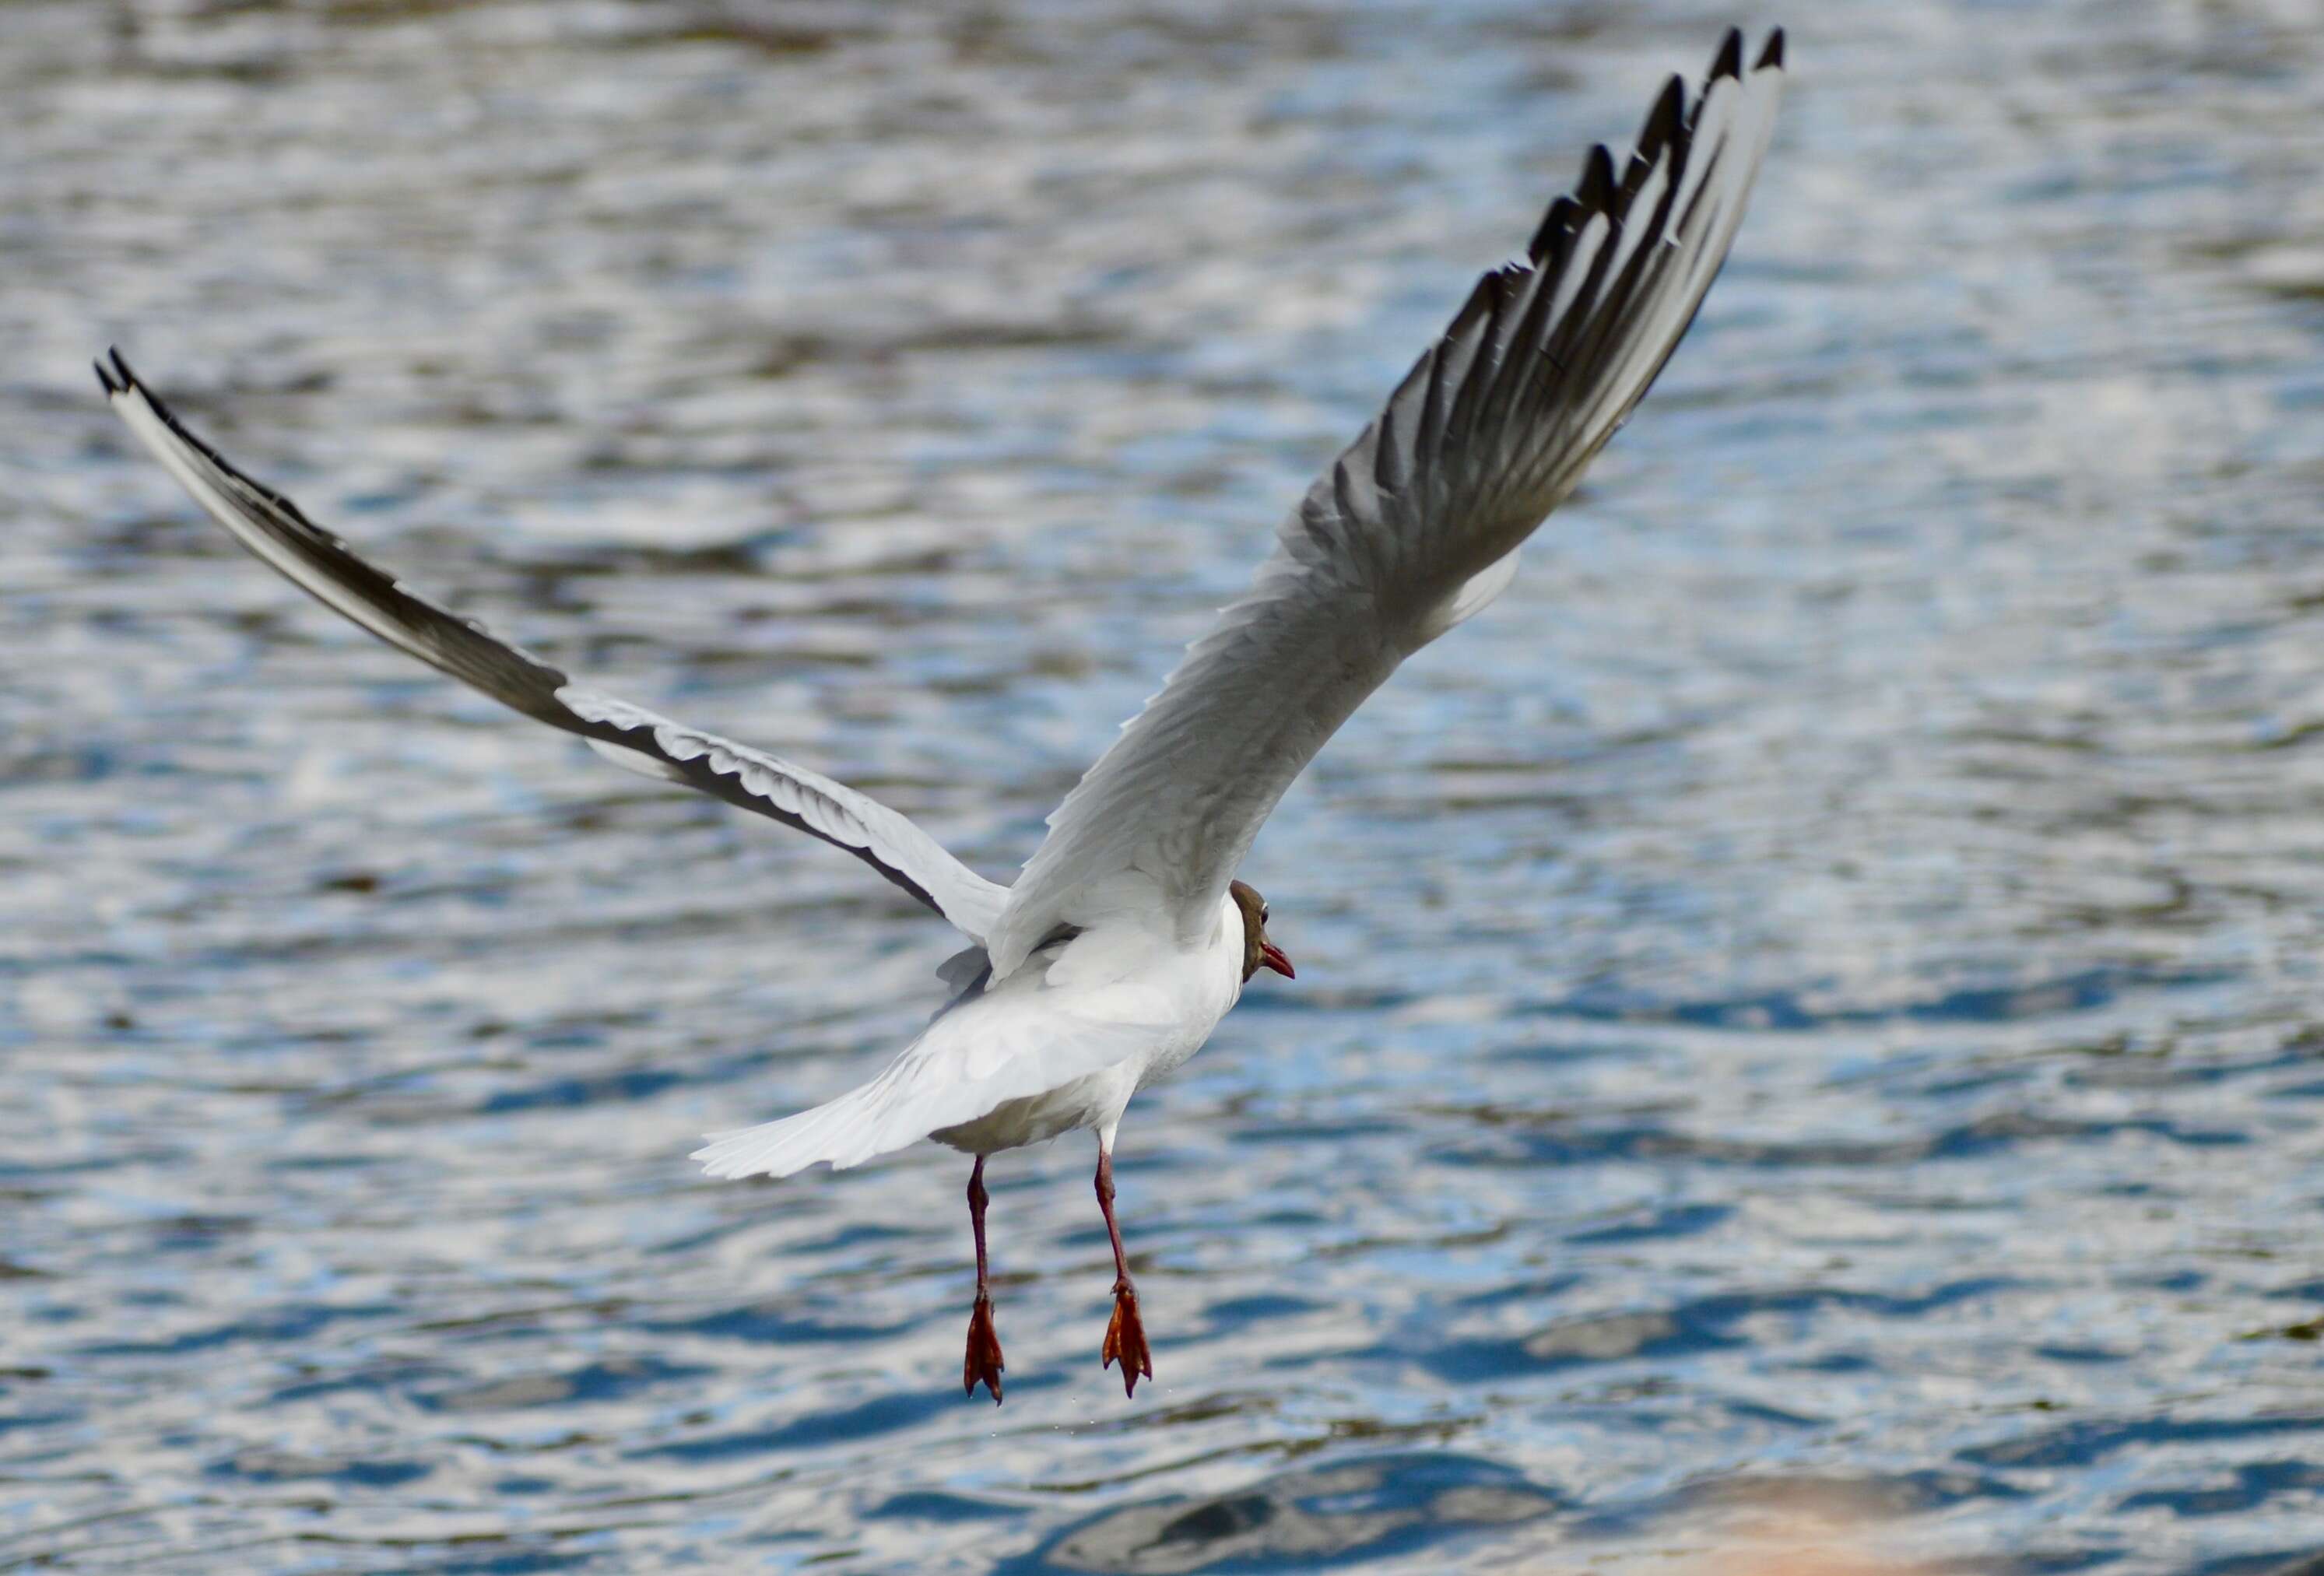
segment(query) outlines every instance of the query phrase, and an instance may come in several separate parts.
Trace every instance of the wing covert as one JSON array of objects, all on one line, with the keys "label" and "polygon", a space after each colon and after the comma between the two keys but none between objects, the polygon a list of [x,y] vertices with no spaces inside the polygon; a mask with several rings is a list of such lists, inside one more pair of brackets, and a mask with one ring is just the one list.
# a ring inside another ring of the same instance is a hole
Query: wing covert
[{"label": "wing covert", "polygon": [[1747,72],[1740,32],[1729,32],[1699,96],[1674,77],[1651,107],[1633,153],[1618,171],[1604,146],[1591,150],[1573,193],[1552,203],[1523,254],[1482,276],[1442,336],[1422,355],[1374,419],[1319,478],[1285,523],[1249,591],[1228,608],[1050,817],[1048,836],[1024,870],[988,943],[996,975],[1007,976],[1056,925],[1074,922],[1076,894],[1113,871],[1137,868],[1164,883],[1184,943],[1199,933],[1269,811],[1324,742],[1405,658],[1478,611],[1508,583],[1516,550],[1567,493],[1650,386],[1689,326],[1729,250],[1769,138],[1784,68],[1780,29]]},{"label": "wing covert", "polygon": [[183,424],[145,387],[116,352],[96,369],[112,408],[197,502],[245,548],[307,593],[381,640],[525,715],[580,736],[598,753],[633,771],[691,787],[840,847],[980,941],[998,917],[1008,890],[969,870],[908,818],[852,788],[774,756],[681,724],[582,686],[558,668],[413,593],[310,521],[291,500],[244,475]]}]

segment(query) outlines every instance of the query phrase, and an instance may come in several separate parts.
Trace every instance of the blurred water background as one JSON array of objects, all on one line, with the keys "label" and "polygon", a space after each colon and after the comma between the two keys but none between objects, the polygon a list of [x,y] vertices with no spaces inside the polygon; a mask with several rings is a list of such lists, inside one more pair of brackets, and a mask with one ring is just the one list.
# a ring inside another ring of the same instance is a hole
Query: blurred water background
[{"label": "blurred water background", "polygon": [[[2324,31],[2292,0],[1818,3],[1745,17],[1691,0],[1338,5],[692,0],[9,0],[0,15],[0,1571],[1709,1571],[1782,1529],[1881,1562],[1976,1571],[2271,1572],[2324,1551]],[[712,802],[634,780],[373,644],[259,569],[204,521],[103,411],[86,363],[111,342],[246,465],[417,582],[620,693],[816,765],[888,797],[995,876],[1031,852],[1045,813],[1255,563],[1278,515],[1600,139],[1627,139],[1665,73],[1699,73],[1729,21],[1791,26],[1794,86],[1736,256],[1665,380],[1491,613],[1409,665],[1295,790],[1250,862],[1301,977],[1261,980],[1201,1058],[1130,1112],[1120,1182],[1159,1376],[1132,1404],[1095,1361],[1111,1273],[1082,1139],[995,1162],[992,1222],[1009,1402],[999,1412],[956,1388],[970,1281],[961,1159],[935,1148],[779,1186],[706,1184],[684,1158],[696,1135],[825,1098],[876,1068],[932,1009],[951,935],[846,858]]]}]

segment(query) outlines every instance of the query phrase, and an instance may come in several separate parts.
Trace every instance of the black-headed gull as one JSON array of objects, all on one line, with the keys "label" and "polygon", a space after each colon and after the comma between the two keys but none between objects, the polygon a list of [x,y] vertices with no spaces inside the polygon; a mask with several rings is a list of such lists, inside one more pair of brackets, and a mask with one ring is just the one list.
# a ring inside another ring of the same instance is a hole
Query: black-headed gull
[{"label": "black-headed gull", "polygon": [[319,600],[392,645],[643,774],[691,786],[844,848],[953,923],[974,943],[940,971],[954,996],[885,1072],[839,1098],[790,1118],[715,1136],[696,1156],[714,1177],[786,1176],[820,1162],[841,1169],[928,1138],[975,1157],[967,1191],[978,1275],[963,1379],[1001,1399],[1002,1363],[987,1285],[983,1170],[990,1155],[1087,1128],[1098,1136],[1096,1188],[1118,1271],[1101,1363],[1120,1361],[1126,1393],[1154,1371],[1114,1212],[1111,1157],[1119,1124],[1132,1094],[1196,1052],[1259,968],[1294,972],[1267,934],[1268,905],[1233,873],[1277,799],[1347,717],[1407,656],[1486,606],[1512,579],[1518,550],[1628,415],[1676,346],[1725,258],[1770,135],[1784,70],[1780,30],[1746,72],[1739,32],[1730,31],[1698,97],[1674,77],[1655,101],[1626,165],[1594,147],[1574,193],[1553,203],[1523,254],[1484,275],[1446,330],[1292,512],[1257,576],[1049,818],[1049,833],[1012,887],[974,874],[904,816],[811,770],[610,697],[404,589],[188,431],[115,355],[97,371],[115,410],[204,508],[252,552]]}]

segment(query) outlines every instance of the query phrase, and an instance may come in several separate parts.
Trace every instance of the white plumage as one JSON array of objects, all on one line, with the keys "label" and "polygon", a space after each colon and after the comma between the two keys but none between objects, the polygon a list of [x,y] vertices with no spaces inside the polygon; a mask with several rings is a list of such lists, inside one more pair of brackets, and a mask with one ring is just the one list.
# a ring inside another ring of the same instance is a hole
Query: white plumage
[{"label": "white plumage", "polygon": [[1230,606],[1049,819],[1050,833],[1018,880],[988,945],[997,971],[1006,973],[1057,923],[1072,923],[1091,880],[1123,868],[1154,874],[1184,927],[1199,927],[1279,797],[1333,733],[1407,656],[1482,608],[1509,582],[1517,547],[1536,530],[1643,395],[1692,318],[1730,243],[1770,134],[1782,75],[1780,32],[1748,77],[1741,69],[1740,35],[1731,33],[1691,115],[1680,79],[1671,78],[1619,179],[1604,147],[1591,150],[1576,196],[1554,203],[1525,254],[1482,278],[1444,335],[1424,353],[1376,419],[1321,476],[1283,525],[1250,591]]},{"label": "white plumage", "polygon": [[[1181,948],[1148,893],[1116,906],[1109,918],[1038,951],[1028,964],[1002,980],[973,982],[880,1076],[825,1105],[784,1120],[715,1137],[696,1157],[713,1176],[786,1175],[821,1161],[841,1169],[927,1137],[978,1156],[1038,1143],[1077,1129],[1096,1129],[1106,1147],[1132,1093],[1191,1056],[1238,998],[1242,983],[1243,926],[1233,902],[1222,899],[1203,945]],[[1121,881],[1117,896],[1139,883]]]},{"label": "white plumage", "polygon": [[1518,551],[1643,396],[1683,334],[1728,252],[1770,135],[1784,69],[1780,31],[1747,72],[1738,33],[1729,32],[1699,97],[1671,78],[1619,171],[1603,146],[1591,150],[1575,193],[1554,203],[1522,254],[1482,277],[1452,323],[1285,521],[1255,578],[1050,816],[1048,834],[1012,888],[980,877],[893,809],[804,768],[607,696],[402,587],[307,519],[289,500],[244,475],[179,422],[115,355],[97,372],[115,410],[206,510],[267,565],[386,642],[586,742],[624,769],[690,786],[816,836],[861,859],[978,942],[943,970],[954,999],[877,1078],[810,1111],[714,1137],[696,1156],[712,1176],[787,1175],[820,1162],[843,1169],[929,1137],[977,1157],[969,1190],[979,1280],[963,1378],[1001,1395],[1001,1354],[986,1288],[982,1173],[985,1156],[1086,1128],[1099,1136],[1098,1192],[1116,1253],[1116,1311],[1102,1355],[1121,1360],[1127,1387],[1153,1371],[1113,1212],[1110,1152],[1130,1098],[1198,1050],[1258,967],[1292,971],[1267,936],[1265,903],[1232,875],[1282,794],[1348,716],[1408,655],[1479,612],[1510,583]]}]

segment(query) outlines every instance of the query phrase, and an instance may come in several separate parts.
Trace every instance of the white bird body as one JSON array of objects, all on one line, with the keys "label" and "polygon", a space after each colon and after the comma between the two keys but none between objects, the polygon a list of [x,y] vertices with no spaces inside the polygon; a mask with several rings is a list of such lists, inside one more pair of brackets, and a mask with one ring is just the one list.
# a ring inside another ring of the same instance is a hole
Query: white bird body
[{"label": "white bird body", "polygon": [[[1240,996],[1243,925],[1231,902],[1222,902],[1217,929],[1205,945],[1189,950],[1143,925],[1117,937],[1093,930],[1062,945],[1056,963],[1044,972],[1039,985],[1027,988],[1030,970],[1020,970],[979,1000],[962,1003],[932,1025],[926,1040],[988,1002],[1011,1020],[1036,1014],[1054,1014],[1065,1033],[1094,1039],[1093,1022],[1142,1041],[1140,1051],[1053,1089],[1005,1101],[974,1121],[935,1130],[928,1137],[964,1153],[984,1155],[1040,1143],[1076,1129],[1094,1129],[1109,1148],[1130,1100],[1147,1085],[1171,1074],[1200,1050]],[[1078,971],[1076,954],[1093,944],[1113,951],[1126,969],[1115,980],[1061,983],[1056,976]],[[1014,1021],[1001,1021],[991,1032],[1007,1035]]]},{"label": "white bird body", "polygon": [[806,768],[611,697],[402,587],[187,430],[115,355],[97,371],[115,411],[208,512],[267,565],[377,637],[641,774],[690,786],[840,847],[944,917],[976,944],[941,971],[954,997],[881,1074],[834,1100],[783,1120],[715,1136],[696,1156],[713,1176],[788,1175],[821,1162],[841,1169],[927,1138],[978,1157],[968,1186],[979,1285],[964,1378],[1000,1395],[1000,1350],[985,1286],[983,1157],[1084,1128],[1099,1135],[1097,1187],[1116,1255],[1116,1313],[1102,1351],[1130,1383],[1152,1371],[1113,1211],[1110,1156],[1127,1102],[1202,1046],[1258,967],[1293,972],[1266,935],[1267,907],[1233,872],[1282,794],[1346,719],[1412,653],[1485,607],[1512,579],[1518,548],[1577,484],[1588,462],[1629,416],[1684,333],[1726,256],[1770,135],[1784,69],[1780,30],[1747,70],[1739,32],[1729,32],[1700,94],[1670,78],[1620,171],[1603,145],[1592,149],[1574,193],[1554,201],[1523,253],[1481,277],[1450,325],[1291,513],[1255,578],[1050,816],[1048,834],[1012,887],[980,876],[898,812]]},{"label": "white bird body", "polygon": [[[1017,972],[995,980],[979,948],[959,955],[948,970],[973,973],[962,990],[881,1075],[832,1101],[781,1120],[716,1136],[696,1156],[712,1176],[788,1175],[819,1162],[842,1169],[926,1138],[979,1157],[1041,1142],[1072,1130],[1095,1129],[1107,1148],[1132,1095],[1194,1055],[1240,995],[1245,935],[1241,917],[1231,898],[1219,902],[1209,931],[1190,946],[1180,944],[1146,877],[1127,873],[1092,894],[1087,927],[1038,949]],[[976,1111],[967,1120],[945,1120],[954,1111]]]}]

